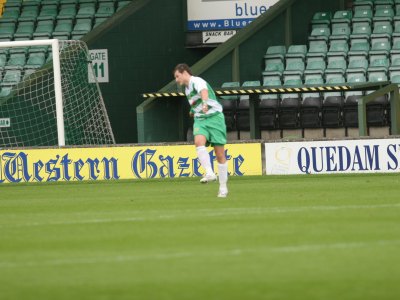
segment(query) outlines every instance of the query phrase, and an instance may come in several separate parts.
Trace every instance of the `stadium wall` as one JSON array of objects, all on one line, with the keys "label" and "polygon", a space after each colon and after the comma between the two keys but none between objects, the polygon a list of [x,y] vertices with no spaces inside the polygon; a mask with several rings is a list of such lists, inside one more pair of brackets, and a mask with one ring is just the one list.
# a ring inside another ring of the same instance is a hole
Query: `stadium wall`
[{"label": "stadium wall", "polygon": [[[184,178],[202,176],[203,171],[199,164],[194,146],[188,143],[180,144],[170,144],[122,145],[102,147],[86,147],[45,149],[41,148],[0,150],[0,184],[13,183],[89,181],[135,179],[158,178]],[[400,136],[386,139],[368,139],[319,141],[275,142],[258,141],[247,143],[227,144],[226,149],[229,176],[271,175],[330,174],[355,173],[386,173],[400,172]],[[212,148],[207,148],[215,170],[217,162]]]},{"label": "stadium wall", "polygon": [[[185,61],[191,65],[210,52],[209,48],[190,49],[185,48],[185,27],[186,1],[144,0],[136,0],[95,28],[82,39],[88,44],[89,49],[108,49],[109,83],[100,83],[101,89],[115,137],[117,143],[138,143],[137,131],[136,108],[143,100],[139,95],[144,91],[155,90],[169,82],[172,76],[171,70],[178,62]],[[166,110],[168,115],[174,115],[174,108],[162,106],[162,110]]]},{"label": "stadium wall", "polygon": [[[239,82],[261,80],[261,76],[264,66],[263,57],[268,47],[274,45],[307,44],[307,38],[310,28],[310,22],[315,12],[320,11],[333,11],[345,8],[345,0],[281,0],[253,22],[210,53],[191,66],[194,74],[202,76],[214,87],[220,87],[223,82],[235,81]],[[187,113],[187,106],[176,99],[148,99],[137,107],[138,137],[138,142],[174,142],[186,140],[186,131],[191,122]],[[177,88],[174,81],[170,81],[162,88],[144,90],[141,92],[168,91],[173,91]],[[159,126],[159,122],[154,121],[160,119],[164,126]],[[156,67],[155,71],[161,69]]]}]

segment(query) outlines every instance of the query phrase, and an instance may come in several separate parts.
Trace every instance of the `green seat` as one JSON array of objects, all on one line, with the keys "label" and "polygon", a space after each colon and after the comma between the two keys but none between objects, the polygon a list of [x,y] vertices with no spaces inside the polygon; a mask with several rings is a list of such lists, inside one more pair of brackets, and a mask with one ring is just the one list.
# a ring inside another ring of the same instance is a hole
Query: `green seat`
[{"label": "green seat", "polygon": [[83,3],[85,4],[81,4],[76,16],[77,19],[83,18],[87,19],[88,18],[93,18],[95,14],[95,4],[93,3]]},{"label": "green seat", "polygon": [[326,64],[325,59],[318,57],[317,58],[309,59],[307,62],[307,63],[306,67],[304,71],[304,75],[317,74],[323,76],[324,73],[326,68]]},{"label": "green seat", "polygon": [[325,70],[325,76],[329,78],[329,74],[339,74],[343,76],[344,76],[345,73],[347,68],[347,62],[344,57],[338,56],[334,56],[336,57],[333,57],[329,60],[327,68]]},{"label": "green seat", "polygon": [[20,82],[21,78],[21,70],[13,70],[9,69],[11,70],[6,70],[2,81],[1,84],[2,87],[7,86],[11,86],[16,84]]},{"label": "green seat", "polygon": [[290,59],[295,58],[300,58],[303,60],[305,60],[306,55],[307,51],[307,46],[305,45],[291,45],[289,47],[285,57],[286,61],[286,64]]},{"label": "green seat", "polygon": [[327,43],[324,41],[317,41],[310,43],[310,45],[308,51],[306,55],[306,58],[318,57],[325,58],[328,51]]},{"label": "green seat", "polygon": [[331,32],[329,28],[314,28],[311,33],[309,37],[309,41],[318,41],[322,40],[323,41],[328,42]]},{"label": "green seat", "polygon": [[4,7],[6,9],[13,8],[17,8],[19,9],[22,5],[23,0],[9,0],[5,2]]},{"label": "green seat", "polygon": [[390,63],[388,58],[380,57],[378,58],[371,58],[368,70],[368,73],[375,72],[382,72],[387,73],[389,68]]},{"label": "green seat", "polygon": [[93,27],[94,27],[94,28],[98,26],[102,23],[108,19],[108,17],[95,17],[95,23]]},{"label": "green seat", "polygon": [[39,12],[39,10],[37,6],[26,6],[28,7],[24,7],[18,19],[19,22],[23,22],[28,21],[35,22],[38,16]]},{"label": "green seat", "polygon": [[329,39],[332,44],[332,41],[337,40],[343,40],[347,42],[349,39],[351,32],[350,26],[346,24],[344,25],[341,24],[339,27],[339,25],[334,28],[329,38]]},{"label": "green seat", "polygon": [[341,56],[345,58],[347,57],[349,51],[349,47],[347,42],[344,40],[334,40],[336,41],[331,41],[330,47],[328,53],[327,52],[328,62],[329,62],[330,57],[335,56]]},{"label": "green seat", "polygon": [[114,2],[102,2],[104,3],[99,3],[99,6],[95,15],[96,19],[98,17],[109,17],[113,15],[115,11]]},{"label": "green seat", "polygon": [[361,42],[359,43],[354,43],[351,47],[349,52],[348,53],[348,61],[351,62],[352,60],[363,59],[368,59],[369,55],[370,45],[368,42]]},{"label": "green seat", "polygon": [[24,8],[30,6],[35,6],[37,7],[41,5],[41,0],[23,0],[22,5]]},{"label": "green seat", "polygon": [[72,31],[72,35],[83,35],[91,31],[92,27],[92,19],[77,19],[77,21]]},{"label": "green seat", "polygon": [[[268,87],[281,87],[282,85],[282,83],[280,79],[271,77],[272,78],[266,77],[263,81],[263,86]],[[271,99],[278,99],[280,95],[276,94],[264,94],[260,96],[260,100]]]},{"label": "green seat", "polygon": [[54,28],[54,24],[52,20],[45,20],[43,21],[39,21],[36,28],[35,32],[33,33],[33,37],[35,38],[40,37],[44,37],[49,38],[53,35],[52,34]]},{"label": "green seat", "polygon": [[283,62],[286,54],[286,46],[282,45],[279,45],[275,46],[269,46],[264,56],[265,60],[270,59],[280,58]]},{"label": "green seat", "polygon": [[9,58],[5,67],[6,70],[13,69],[22,69],[26,62],[26,58],[25,54],[19,53],[13,53],[11,54],[10,54]]},{"label": "green seat", "polygon": [[344,24],[348,26],[350,26],[352,21],[352,11],[350,10],[343,10],[335,12],[335,13],[331,21],[332,26],[332,29],[336,28],[337,26],[341,27]]},{"label": "green seat", "polygon": [[371,31],[371,27],[366,25],[359,25],[362,23],[355,23],[357,24],[353,24],[353,30],[351,35],[350,36],[350,42],[352,45],[355,41],[359,42],[361,40],[367,41],[368,42],[370,41]]},{"label": "green seat", "polygon": [[0,19],[0,23],[7,23],[11,22],[13,23],[17,23],[20,13],[19,8],[13,7],[9,7],[4,10],[3,14]]},{"label": "green seat", "polygon": [[28,79],[31,74],[35,73],[36,70],[34,69],[27,69],[24,71],[23,80],[24,80]]},{"label": "green seat", "polygon": [[373,10],[374,6],[374,4],[373,0],[353,0],[353,7],[355,11],[361,9],[368,9]]},{"label": "green seat", "polygon": [[34,29],[35,26],[33,21],[28,21],[30,22],[20,22],[14,35],[14,40],[22,40],[31,39],[33,35]]},{"label": "green seat", "polygon": [[53,32],[53,36],[54,38],[58,38],[61,36],[66,36],[69,38],[72,31],[73,25],[72,20],[70,19],[66,19],[64,20],[59,20],[58,19],[57,24]]},{"label": "green seat", "polygon": [[386,42],[391,42],[392,38],[393,29],[391,24],[392,23],[384,21],[386,22],[381,22],[377,24],[374,28],[373,32],[371,35],[371,43],[372,45],[377,42],[388,41]]},{"label": "green seat", "polygon": [[57,16],[57,20],[64,20],[62,19],[74,20],[76,15],[76,9],[75,5],[67,4],[69,5],[62,5],[62,6]]},{"label": "green seat", "polygon": [[25,69],[35,69],[39,68],[43,66],[45,62],[45,53],[31,53],[29,56],[27,61],[25,65]]},{"label": "green seat", "polygon": [[346,71],[347,76],[350,76],[351,73],[353,75],[356,74],[365,76],[367,72],[368,68],[368,60],[365,58],[358,58],[360,59],[355,59],[349,62],[348,67]]},{"label": "green seat", "polygon": [[125,7],[132,2],[130,1],[118,1],[117,7],[117,11],[118,11]]},{"label": "green seat", "polygon": [[3,53],[1,53],[0,56],[0,67],[2,70],[5,66],[7,61],[7,55]]},{"label": "green seat", "polygon": [[303,73],[305,69],[305,64],[303,60],[299,59],[291,59],[293,60],[289,60],[286,64],[285,70],[284,70],[283,74],[285,77],[289,75],[294,75],[302,77]]},{"label": "green seat", "polygon": [[284,62],[279,59],[269,59],[267,63],[263,72],[263,76],[267,76],[276,75],[281,76],[284,70]]},{"label": "green seat", "polygon": [[316,12],[313,16],[312,20],[311,21],[311,25],[313,29],[315,28],[319,28],[323,27],[327,28],[330,26],[332,17],[332,13],[330,12]]},{"label": "green seat", "polygon": [[371,49],[369,53],[370,58],[376,56],[378,56],[389,57],[391,46],[389,41],[381,41],[383,42],[379,42],[373,43]]},{"label": "green seat", "polygon": [[43,5],[37,18],[38,21],[52,20],[53,22],[56,18],[58,13],[58,10],[57,5],[51,4],[49,5]]},{"label": "green seat", "polygon": [[374,27],[378,24],[383,21],[390,22],[390,24],[393,20],[394,14],[394,12],[392,8],[377,8],[375,11],[375,13],[372,20],[373,20]]},{"label": "green seat", "polygon": [[359,9],[355,10],[353,15],[352,22],[353,24],[358,23],[363,23],[367,25],[371,25],[373,14],[373,10],[371,9]]},{"label": "green seat", "polygon": [[15,30],[15,24],[13,23],[0,23],[0,40],[6,40],[4,39],[11,40],[12,41]]}]

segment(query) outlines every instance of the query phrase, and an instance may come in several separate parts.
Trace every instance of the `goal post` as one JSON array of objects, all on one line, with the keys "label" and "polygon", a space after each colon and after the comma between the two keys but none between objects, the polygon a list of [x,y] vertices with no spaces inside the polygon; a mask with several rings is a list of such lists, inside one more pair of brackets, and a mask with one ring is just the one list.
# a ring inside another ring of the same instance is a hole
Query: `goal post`
[{"label": "goal post", "polygon": [[[89,82],[89,77],[95,78],[93,74],[93,68],[90,61],[86,44],[79,40],[64,41],[64,40],[52,39],[48,40],[32,40],[8,42],[0,42],[0,55],[4,54],[8,57],[7,63],[4,68],[3,80],[0,84],[0,147],[49,146],[115,144],[115,141],[99,86],[96,79],[94,83]],[[46,57],[46,61],[41,68],[10,63],[14,54],[14,59],[18,53],[25,59],[35,53],[45,53],[41,57]],[[7,120],[2,125],[1,120]]]}]

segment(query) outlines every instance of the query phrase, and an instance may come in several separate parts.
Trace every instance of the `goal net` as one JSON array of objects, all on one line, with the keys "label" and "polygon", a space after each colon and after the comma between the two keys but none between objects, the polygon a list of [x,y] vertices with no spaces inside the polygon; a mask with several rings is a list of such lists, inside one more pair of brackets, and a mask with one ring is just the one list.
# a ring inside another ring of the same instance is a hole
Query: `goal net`
[{"label": "goal net", "polygon": [[[95,78],[89,57],[86,44],[82,41],[77,40],[69,41],[47,40],[29,40],[31,41],[0,42],[0,61],[3,54],[7,56],[0,87],[0,147],[48,146],[114,144],[115,142],[111,127],[98,83],[89,83],[89,76]],[[45,53],[36,57],[39,65],[31,64],[35,57],[32,53]],[[45,60],[40,68],[40,59]]]}]

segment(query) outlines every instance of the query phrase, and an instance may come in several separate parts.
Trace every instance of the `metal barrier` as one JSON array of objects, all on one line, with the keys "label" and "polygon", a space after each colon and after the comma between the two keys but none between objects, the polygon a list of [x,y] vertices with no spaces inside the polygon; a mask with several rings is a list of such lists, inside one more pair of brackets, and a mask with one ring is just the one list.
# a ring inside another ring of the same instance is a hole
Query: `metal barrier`
[{"label": "metal barrier", "polygon": [[[388,93],[390,94],[391,120],[391,134],[396,135],[400,134],[400,114],[399,91],[399,87],[395,84],[386,81],[384,82],[371,82],[359,84],[349,84],[345,83],[340,85],[314,85],[286,87],[281,86],[273,87],[268,87],[262,86],[247,88],[249,87],[231,88],[215,88],[214,90],[217,96],[245,95],[249,95],[250,131],[250,135],[252,139],[260,139],[261,136],[258,119],[259,107],[258,99],[259,95],[272,94],[316,92],[331,92],[362,91],[367,91],[376,90],[373,92],[364,96],[358,100],[358,117],[359,132],[360,136],[367,136],[367,130],[366,107],[367,103],[372,101],[378,97],[382,96]],[[145,98],[158,98],[185,97],[184,93],[178,91],[170,92],[163,92],[158,92],[141,94]]]}]

